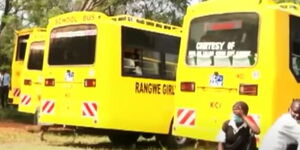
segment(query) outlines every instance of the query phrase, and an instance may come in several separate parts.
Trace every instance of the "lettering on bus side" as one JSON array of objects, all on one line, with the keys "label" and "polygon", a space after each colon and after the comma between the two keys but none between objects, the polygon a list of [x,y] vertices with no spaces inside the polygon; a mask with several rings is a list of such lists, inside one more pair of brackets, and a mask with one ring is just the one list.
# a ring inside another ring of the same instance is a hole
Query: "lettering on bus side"
[{"label": "lettering on bus side", "polygon": [[175,89],[175,85],[167,84],[151,83],[136,82],[135,85],[135,93],[148,94],[157,94],[170,95],[174,95]]}]

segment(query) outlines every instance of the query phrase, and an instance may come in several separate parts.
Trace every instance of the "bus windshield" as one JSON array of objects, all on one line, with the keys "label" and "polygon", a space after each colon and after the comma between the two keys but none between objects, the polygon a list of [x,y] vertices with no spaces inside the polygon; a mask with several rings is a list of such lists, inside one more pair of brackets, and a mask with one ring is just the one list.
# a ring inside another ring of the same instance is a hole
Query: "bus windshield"
[{"label": "bus windshield", "polygon": [[223,66],[228,67],[232,66],[245,67],[253,65],[256,63],[257,51],[258,20],[258,15],[254,13],[229,13],[231,14],[226,14],[206,16],[197,18],[191,21],[190,29],[189,33],[188,48],[187,52],[186,63],[191,66]]},{"label": "bus windshield", "polygon": [[96,42],[96,33],[97,33],[95,25],[75,25],[73,26],[69,26],[57,28],[52,31],[51,34],[49,53],[49,56],[48,61],[49,65],[74,65],[89,64],[93,64],[94,62]]}]

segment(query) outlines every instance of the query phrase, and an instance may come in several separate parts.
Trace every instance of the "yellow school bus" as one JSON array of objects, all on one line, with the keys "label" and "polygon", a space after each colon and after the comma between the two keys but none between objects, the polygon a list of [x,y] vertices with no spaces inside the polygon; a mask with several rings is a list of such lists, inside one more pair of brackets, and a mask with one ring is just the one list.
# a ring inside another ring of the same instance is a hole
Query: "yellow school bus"
[{"label": "yellow school bus", "polygon": [[22,80],[21,82],[22,69],[24,64],[25,52],[26,54],[27,41],[32,33],[45,31],[45,29],[41,28],[30,28],[26,29],[23,29],[15,32],[15,44],[13,54],[11,70],[11,87],[9,93],[9,103],[11,103],[17,105],[18,105],[20,100],[19,99],[21,92],[22,91],[20,89]]},{"label": "yellow school bus", "polygon": [[[39,122],[102,129],[109,131],[109,137],[113,143],[130,143],[136,141],[140,134],[147,135],[153,134],[160,135],[162,141],[175,142],[177,138],[171,136],[174,105],[175,78],[181,31],[180,27],[165,24],[145,19],[125,15],[110,17],[98,12],[73,12],[51,18],[47,28],[47,34],[49,37],[46,41],[45,56],[43,68],[43,76],[46,80],[42,90],[42,97]],[[183,140],[178,140],[179,144]]]},{"label": "yellow school bus", "polygon": [[[20,100],[18,109],[19,111],[33,114],[38,115],[38,109],[40,104],[41,92],[41,88],[43,83],[42,72],[43,59],[44,49],[45,40],[46,36],[46,32],[44,31],[40,31],[36,32],[32,32],[30,35],[29,39],[27,41],[27,46],[24,59],[24,63],[22,71],[21,80],[21,88]],[[33,121],[36,122],[36,119]],[[37,117],[36,115],[35,118]]]},{"label": "yellow school bus", "polygon": [[293,98],[300,98],[300,48],[300,14],[298,6],[290,4],[276,4],[271,1],[259,0],[249,0],[245,1],[233,0],[210,0],[188,8],[187,14],[184,19],[183,32],[180,48],[176,83],[175,108],[173,132],[176,135],[211,141],[215,141],[224,121],[230,119],[233,104],[238,101],[245,101],[249,106],[249,112],[261,129],[261,133],[257,140],[261,140],[267,130],[280,114],[287,112]]}]

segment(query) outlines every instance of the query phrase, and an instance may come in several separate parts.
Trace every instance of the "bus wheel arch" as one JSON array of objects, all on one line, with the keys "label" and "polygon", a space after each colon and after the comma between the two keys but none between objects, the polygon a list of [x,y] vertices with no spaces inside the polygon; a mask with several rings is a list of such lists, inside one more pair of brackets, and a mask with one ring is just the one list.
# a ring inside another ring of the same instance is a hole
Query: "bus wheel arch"
[{"label": "bus wheel arch", "polygon": [[138,138],[139,138],[140,134],[135,132],[123,131],[110,131],[112,132],[108,134],[109,139],[113,144],[120,145],[130,145],[136,143]]},{"label": "bus wheel arch", "polygon": [[173,121],[174,120],[173,117],[170,123],[169,130],[169,131],[167,135],[157,135],[156,138],[157,141],[164,146],[171,148],[179,148],[187,144],[189,140],[185,137],[181,137],[172,135]]}]

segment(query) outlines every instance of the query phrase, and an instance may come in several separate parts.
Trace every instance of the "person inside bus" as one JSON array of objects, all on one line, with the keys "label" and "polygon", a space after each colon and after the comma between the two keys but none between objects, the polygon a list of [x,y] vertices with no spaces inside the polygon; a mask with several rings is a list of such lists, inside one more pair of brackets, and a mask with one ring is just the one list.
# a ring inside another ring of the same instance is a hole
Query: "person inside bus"
[{"label": "person inside bus", "polygon": [[127,73],[136,75],[141,76],[142,74],[142,70],[140,60],[140,56],[139,54],[140,50],[136,48],[132,51],[134,52],[125,52],[125,54],[124,65],[128,67]]},{"label": "person inside bus", "polygon": [[232,119],[228,120],[223,123],[222,129],[217,138],[217,139],[219,143],[217,149],[218,150],[253,150],[257,149],[254,134],[258,134],[260,133],[260,129],[257,125],[252,117],[247,115],[249,109],[248,105],[245,102],[241,101],[237,101],[233,106],[233,110]]},{"label": "person inside bus", "polygon": [[289,109],[288,112],[282,115],[276,121],[271,127],[268,131],[266,135],[264,137],[261,145],[259,150],[293,150],[291,149],[297,150],[295,149],[300,150],[300,146],[296,146],[299,145],[300,139],[300,99],[294,99],[291,104]]}]

